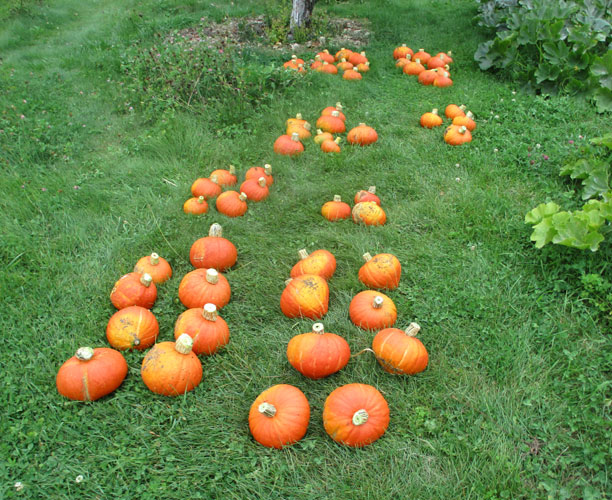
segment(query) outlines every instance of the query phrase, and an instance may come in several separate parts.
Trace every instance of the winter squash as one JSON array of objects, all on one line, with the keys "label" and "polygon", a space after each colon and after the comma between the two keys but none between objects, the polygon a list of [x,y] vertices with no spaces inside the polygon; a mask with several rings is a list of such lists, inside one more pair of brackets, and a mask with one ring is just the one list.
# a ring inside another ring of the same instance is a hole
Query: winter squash
[{"label": "winter squash", "polygon": [[430,112],[425,113],[420,117],[420,122],[421,126],[426,128],[430,128],[430,129],[434,127],[441,126],[443,122],[442,118],[439,116],[437,107]]},{"label": "winter squash", "polygon": [[318,319],[324,316],[328,312],[329,290],[326,280],[318,275],[305,274],[295,278],[289,279],[287,284],[281,295],[280,304],[281,310],[285,316],[290,318],[299,317],[304,317],[312,319]]},{"label": "winter squash", "polygon": [[438,75],[438,70],[436,69],[429,69],[424,71],[423,71],[418,74],[418,81],[419,83],[427,86],[433,84],[433,82]]},{"label": "winter squash", "polygon": [[157,253],[153,253],[149,256],[142,257],[136,264],[133,271],[142,274],[146,272],[151,276],[156,284],[164,283],[166,281],[172,276],[172,270],[167,260],[161,257]]},{"label": "winter squash", "polygon": [[343,79],[348,80],[360,80],[362,79],[362,75],[357,71],[353,69],[349,69],[349,70],[344,71],[343,76],[342,74]]},{"label": "winter squash", "polygon": [[455,118],[457,116],[465,116],[465,112],[464,111],[466,106],[464,105],[458,106],[455,104],[450,104],[446,106],[445,111],[445,116],[451,119],[451,120]]},{"label": "winter squash", "polygon": [[298,253],[300,257],[300,261],[294,265],[289,275],[293,278],[306,274],[315,274],[327,280],[332,277],[336,269],[336,260],[333,254],[327,250],[323,249],[316,250],[310,254],[304,249],[300,249]]},{"label": "winter squash", "polygon": [[155,343],[159,332],[159,324],[154,314],[148,309],[138,306],[129,306],[118,311],[112,315],[108,322],[106,330],[106,334],[109,344],[114,348],[120,351],[130,349],[145,350]]},{"label": "winter squash", "polygon": [[351,355],[349,346],[346,340],[337,334],[325,332],[323,323],[314,323],[311,332],[296,335],[289,342],[287,349],[287,357],[291,365],[304,376],[313,379],[318,379],[326,377],[342,369],[348,362]]},{"label": "winter squash", "polygon": [[433,56],[427,61],[427,65],[428,69],[432,69],[443,68],[446,64],[443,59],[437,56]]},{"label": "winter squash", "polygon": [[368,330],[377,330],[390,327],[394,324],[397,318],[397,312],[396,307],[392,300],[387,296],[380,292],[371,290],[366,290],[356,294],[351,301],[349,308],[349,317],[354,324],[359,327]]},{"label": "winter squash", "polygon": [[319,117],[316,123],[317,128],[329,133],[334,134],[340,134],[345,132],[346,130],[345,122],[341,119],[338,111],[332,111],[330,115],[323,115]]},{"label": "winter squash", "polygon": [[372,144],[376,142],[378,138],[378,135],[374,128],[368,126],[362,122],[356,127],[350,130],[347,135],[347,139],[348,143],[353,144],[357,144],[363,146]]},{"label": "winter squash", "polygon": [[379,331],[373,339],[372,348],[378,361],[387,372],[394,374],[401,374],[412,375],[423,371],[426,367],[428,363],[428,352],[422,343],[416,336],[420,330],[420,326],[413,321],[405,331],[395,328],[387,328]]},{"label": "winter squash", "polygon": [[121,277],[115,284],[111,292],[110,297],[112,304],[118,309],[122,309],[129,306],[136,305],[149,309],[153,306],[157,297],[157,290],[152,278],[148,273],[140,274],[135,272],[131,272]]},{"label": "winter squash", "polygon": [[402,45],[395,48],[393,52],[393,57],[396,61],[397,60],[401,58],[405,58],[408,53],[411,57],[414,53],[413,50],[409,47],[406,46],[406,44],[402,44]]},{"label": "winter squash", "polygon": [[376,186],[370,186],[367,191],[365,190],[361,190],[357,192],[354,198],[354,202],[357,203],[368,201],[374,202],[380,206],[381,202],[380,198],[376,194]]},{"label": "winter squash", "polygon": [[294,133],[297,133],[300,140],[304,140],[312,136],[310,131],[311,127],[309,123],[306,123],[302,125],[295,125],[295,124],[287,126],[286,131],[286,135],[290,136]]},{"label": "winter squash", "polygon": [[121,353],[113,349],[107,348],[100,348],[82,347],[77,350],[75,355],[62,364],[56,376],[56,386],[59,393],[63,396],[73,400],[86,401],[94,401],[112,392],[118,388],[126,377],[128,370],[128,365]]},{"label": "winter squash", "polygon": [[225,191],[216,199],[216,209],[221,213],[229,217],[236,217],[244,215],[248,207],[246,201],[248,196],[244,193],[239,193],[236,191]]},{"label": "winter squash", "polygon": [[327,398],[324,404],[323,415],[323,421],[324,427],[329,436],[336,442],[353,447],[362,447],[372,443],[382,436],[388,427],[390,419],[388,404],[380,392],[372,386],[365,384],[354,383],[342,386],[334,390]]},{"label": "winter squash", "polygon": [[354,68],[361,73],[365,73],[369,71],[370,69],[370,62],[366,61],[365,63],[360,63]]},{"label": "winter squash", "polygon": [[342,138],[338,137],[334,140],[325,140],[322,144],[321,142],[320,148],[323,152],[328,153],[339,153],[341,150],[339,146],[340,141],[341,143],[341,139]]},{"label": "winter squash", "polygon": [[404,74],[411,75],[417,75],[426,70],[420,60],[417,58],[412,60],[408,64],[403,65],[402,70]]},{"label": "winter squash", "polygon": [[445,64],[449,64],[453,63],[453,61],[452,56],[451,58],[452,52],[450,51],[446,52],[448,53],[440,52],[435,56],[443,60]]},{"label": "winter squash", "polygon": [[263,176],[265,179],[268,187],[274,183],[274,179],[272,175],[272,166],[269,164],[265,164],[263,168],[258,166],[255,166],[248,169],[245,175],[245,180],[252,179],[258,179]]},{"label": "winter squash", "polygon": [[324,132],[320,129],[317,129],[317,134],[314,138],[314,142],[320,146],[324,141],[329,140],[334,140],[334,138],[332,134],[328,132]]},{"label": "winter squash", "polygon": [[303,117],[301,113],[297,113],[295,117],[293,118],[289,118],[286,122],[286,126],[298,125],[305,126],[303,125],[308,124],[310,125]]},{"label": "winter squash", "polygon": [[426,52],[423,48],[420,48],[419,51],[413,54],[413,60],[415,60],[419,59],[422,64],[427,64],[431,56],[430,54]]},{"label": "winter squash", "polygon": [[254,439],[261,444],[268,447],[280,449],[299,441],[306,433],[308,427],[310,415],[310,407],[306,396],[296,387],[286,384],[279,384],[271,387],[262,392],[255,400],[250,409],[248,418],[250,431]]},{"label": "winter squash", "polygon": [[335,56],[336,61],[340,61],[343,58],[347,60],[348,60],[350,56],[353,52],[349,49],[344,48],[340,48],[342,49],[336,53]]},{"label": "winter squash", "polygon": [[211,303],[207,303],[201,308],[195,308],[189,309],[180,314],[175,324],[174,333],[175,340],[179,338],[181,334],[186,333],[193,339],[192,351],[196,354],[212,355],[229,342],[230,332],[227,324],[224,319],[219,316],[215,305]]},{"label": "winter squash", "polygon": [[324,63],[319,55],[315,56],[315,59],[310,66],[310,69],[315,70]]},{"label": "winter squash", "polygon": [[453,118],[452,125],[464,126],[471,132],[475,130],[476,126],[476,122],[473,120],[474,116],[471,111],[467,111],[466,116],[458,116]]},{"label": "winter squash", "polygon": [[237,251],[235,245],[227,239],[223,237],[222,225],[215,223],[210,226],[208,236],[197,240],[192,244],[189,256],[191,264],[196,268],[212,268],[221,272],[230,268],[236,263],[237,257]]},{"label": "winter squash", "polygon": [[355,66],[362,63],[368,62],[368,60],[364,51],[360,52],[361,53],[354,52],[346,59]]},{"label": "winter squash", "polygon": [[471,142],[472,138],[470,131],[464,126],[452,125],[445,130],[444,135],[444,140],[447,144],[455,146]]},{"label": "winter squash", "polygon": [[401,265],[398,259],[394,255],[387,253],[376,254],[373,258],[370,253],[365,253],[363,257],[366,262],[360,269],[358,275],[360,281],[370,288],[391,290],[398,287],[401,275]]},{"label": "winter squash", "polygon": [[318,53],[315,57],[319,57],[321,60],[331,64],[335,62],[335,57],[329,53],[328,49],[324,49],[324,50]]},{"label": "winter squash", "polygon": [[343,59],[335,66],[337,67],[339,71],[345,71],[351,69],[353,69],[354,65],[346,60],[347,59]]},{"label": "winter squash", "polygon": [[304,147],[300,141],[298,133],[293,133],[291,136],[287,135],[282,135],[278,137],[274,143],[273,148],[274,152],[278,154],[290,156],[295,156],[300,154],[304,151]]},{"label": "winter squash", "polygon": [[197,269],[186,274],[179,285],[178,294],[180,301],[188,308],[201,308],[207,303],[213,303],[219,310],[229,302],[231,295],[230,285],[225,277],[214,269],[209,269]]},{"label": "winter squash", "polygon": [[218,184],[216,176],[212,178],[200,178],[195,181],[194,182],[191,187],[191,191],[194,197],[202,196],[206,199],[213,198],[217,196],[222,192],[222,187]]},{"label": "winter squash", "polygon": [[335,221],[348,218],[351,216],[351,207],[346,203],[341,201],[341,195],[334,195],[333,201],[325,202],[321,209],[321,212],[324,217],[330,221]]},{"label": "winter squash", "polygon": [[216,178],[216,182],[223,187],[228,187],[236,184],[237,182],[236,170],[234,165],[229,165],[228,169],[217,169],[212,172],[209,177],[211,179]]},{"label": "winter squash", "polygon": [[396,60],[395,66],[403,70],[403,67],[410,62],[411,62],[411,57],[409,53],[406,57],[403,57]]},{"label": "winter squash", "polygon": [[329,74],[337,74],[338,70],[336,66],[332,64],[330,64],[324,61],[322,65],[316,68],[316,71],[319,72]]},{"label": "winter squash", "polygon": [[382,208],[376,203],[372,201],[368,201],[364,202],[360,202],[355,205],[352,210],[352,218],[355,223],[362,223],[366,225],[383,225],[386,221],[386,214]]},{"label": "winter squash", "polygon": [[291,68],[292,69],[296,69],[298,64],[297,61],[297,57],[296,55],[292,55],[290,60],[289,60],[284,63],[283,64],[283,68],[287,69]]},{"label": "winter squash", "polygon": [[190,214],[198,215],[206,213],[208,210],[208,204],[203,196],[189,198],[183,205],[183,209],[185,213]]},{"label": "winter squash", "polygon": [[192,351],[193,339],[187,334],[183,334],[174,342],[164,342],[158,343],[145,355],[141,368],[141,376],[146,386],[154,393],[169,396],[177,396],[193,390],[200,382],[203,374],[202,365],[196,354]]},{"label": "winter squash", "polygon": [[323,109],[321,113],[322,117],[324,115],[332,115],[333,112],[336,111],[339,113],[335,116],[337,116],[344,121],[346,120],[346,117],[343,112],[342,113],[343,108],[342,104],[340,102],[336,102],[335,106],[329,106]]},{"label": "winter squash", "polygon": [[433,86],[442,88],[451,86],[453,85],[453,81],[451,80],[450,75],[447,71],[440,71],[435,79],[433,83]]},{"label": "winter squash", "polygon": [[249,200],[256,202],[262,201],[269,196],[269,190],[266,181],[265,177],[262,176],[257,179],[250,179],[246,180],[241,184],[240,189],[241,192],[246,194]]}]

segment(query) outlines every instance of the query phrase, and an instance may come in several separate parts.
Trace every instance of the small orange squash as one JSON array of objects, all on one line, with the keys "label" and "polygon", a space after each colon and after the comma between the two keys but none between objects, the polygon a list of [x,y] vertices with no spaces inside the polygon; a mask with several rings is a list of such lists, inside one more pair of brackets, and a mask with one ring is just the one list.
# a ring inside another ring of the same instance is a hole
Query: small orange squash
[{"label": "small orange squash", "polygon": [[402,44],[402,45],[395,48],[393,52],[393,58],[397,60],[401,58],[405,58],[408,53],[411,57],[414,53],[413,50],[405,44]]},{"label": "small orange squash", "polygon": [[465,116],[457,116],[453,118],[452,125],[464,126],[471,132],[475,130],[476,126],[476,122],[474,120],[474,115],[468,110]]},{"label": "small orange squash", "polygon": [[350,144],[356,144],[362,146],[369,145],[375,143],[378,139],[378,135],[374,128],[371,127],[362,122],[356,127],[350,130],[347,135],[347,142]]},{"label": "small orange squash", "polygon": [[347,59],[343,59],[335,66],[337,67],[339,71],[345,71],[351,69],[353,69],[354,65],[346,60]]},{"label": "small orange squash", "polygon": [[265,177],[262,176],[257,179],[250,179],[246,180],[241,184],[240,189],[241,192],[246,194],[249,200],[254,202],[258,202],[263,200],[267,198],[269,194],[269,190],[266,181]]},{"label": "small orange squash", "polygon": [[381,202],[380,198],[376,194],[376,186],[369,186],[368,190],[361,190],[357,192],[354,198],[354,202],[357,203],[368,201],[374,202],[380,206]]},{"label": "small orange squash", "polygon": [[245,174],[245,180],[254,179],[258,179],[263,176],[266,180],[266,183],[268,187],[274,183],[274,179],[272,175],[272,166],[269,164],[265,164],[263,168],[258,166],[250,167]]},{"label": "small orange squash", "polygon": [[360,202],[355,205],[352,210],[352,218],[355,223],[362,223],[366,225],[384,225],[386,221],[386,213],[379,205],[372,201],[367,201],[365,202]]},{"label": "small orange squash", "polygon": [[212,172],[209,177],[211,179],[216,178],[216,182],[223,187],[229,187],[237,183],[236,169],[235,169],[234,165],[229,165],[228,169],[217,169]]},{"label": "small orange squash", "polygon": [[402,70],[404,74],[411,75],[417,75],[426,70],[419,59],[415,59],[402,66]]},{"label": "small orange squash", "polygon": [[134,272],[142,274],[146,272],[151,276],[156,284],[160,284],[166,282],[172,275],[172,270],[167,260],[161,257],[155,252],[150,255],[143,257],[138,260],[134,268]]},{"label": "small orange squash", "polygon": [[229,217],[238,217],[244,215],[246,212],[248,207],[246,201],[248,196],[244,193],[239,193],[236,191],[225,191],[216,199],[216,207],[219,212]]},{"label": "small orange squash", "polygon": [[328,312],[329,292],[328,284],[326,280],[318,275],[306,274],[290,279],[287,284],[281,295],[280,302],[281,310],[285,316],[290,318],[299,317],[304,317],[312,319],[318,319],[324,316]]},{"label": "small orange squash", "polygon": [[200,178],[195,181],[194,182],[191,187],[191,191],[194,197],[203,196],[206,200],[217,196],[222,192],[222,187],[218,184],[216,176],[212,178]]},{"label": "small orange squash", "polygon": [[465,105],[458,106],[455,104],[450,104],[446,106],[445,111],[445,116],[451,119],[451,120],[455,118],[457,116],[465,116],[465,112],[464,111],[466,107]]},{"label": "small orange squash", "polygon": [[335,56],[336,61],[340,61],[343,58],[347,60],[348,60],[350,56],[353,52],[349,49],[344,48],[340,48],[342,49],[336,53]]},{"label": "small orange squash", "polygon": [[148,273],[141,274],[133,272],[121,277],[115,284],[111,292],[110,297],[112,304],[118,309],[122,309],[129,306],[136,305],[149,309],[154,306],[157,296],[157,290],[152,278]]},{"label": "small orange squash", "polygon": [[439,116],[437,107],[430,112],[424,113],[420,119],[420,123],[422,127],[430,129],[442,125],[443,121],[441,117]]},{"label": "small orange squash", "polygon": [[221,272],[230,268],[236,263],[237,257],[237,251],[235,245],[229,240],[223,237],[223,230],[221,225],[214,223],[210,227],[208,236],[197,240],[192,244],[189,256],[191,264],[197,268],[212,268]]},{"label": "small orange squash", "polygon": [[355,295],[349,306],[349,317],[354,324],[359,327],[368,330],[377,330],[390,327],[394,324],[397,318],[397,310],[395,305],[389,297],[380,292],[371,290],[365,290]]},{"label": "small orange squash", "polygon": [[179,286],[178,292],[179,300],[188,308],[201,308],[207,303],[213,303],[219,310],[223,307],[230,301],[231,293],[231,288],[226,278],[214,269],[197,269],[186,274],[183,278]]},{"label": "small orange squash", "polygon": [[341,195],[334,195],[333,201],[325,202],[321,209],[321,212],[324,217],[330,221],[335,221],[348,218],[351,216],[351,209],[349,205],[341,200]]},{"label": "small orange squash", "polygon": [[445,130],[444,135],[444,140],[447,144],[455,146],[460,145],[471,142],[472,138],[470,131],[464,126],[452,125]]},{"label": "small orange squash", "polygon": [[362,79],[362,75],[357,70],[353,69],[349,69],[345,71],[344,72],[342,76],[344,80],[360,80]]},{"label": "small orange squash", "polygon": [[[343,121],[347,120],[346,119],[346,117],[342,111],[343,107],[341,103],[337,102],[335,106],[329,106],[323,109],[320,116],[331,115],[338,117]],[[335,110],[337,113],[336,115],[334,112]]]},{"label": "small orange squash", "polygon": [[289,156],[296,156],[300,154],[304,151],[304,145],[300,142],[298,134],[294,132],[291,136],[287,135],[282,135],[278,137],[274,143],[273,148],[274,152],[278,154]]},{"label": "small orange squash", "polygon": [[293,278],[306,274],[314,274],[328,280],[332,277],[336,269],[336,260],[333,254],[327,250],[323,249],[316,250],[310,254],[304,249],[300,249],[298,253],[300,257],[300,261],[295,264],[291,270],[290,275]]},{"label": "small orange squash", "polygon": [[189,198],[183,205],[183,209],[185,213],[190,214],[198,215],[202,214],[207,213],[208,209],[208,204],[203,196]]},{"label": "small orange squash", "polygon": [[109,344],[114,348],[120,351],[130,349],[145,350],[155,343],[159,332],[159,324],[154,314],[148,309],[138,306],[129,306],[118,311],[112,315],[108,322],[106,330],[106,334]]},{"label": "small orange squash", "polygon": [[387,253],[376,254],[373,258],[369,253],[365,253],[363,257],[366,262],[360,269],[358,275],[360,281],[370,288],[391,290],[398,287],[401,275],[401,265],[399,260],[394,255]]},{"label": "small orange squash", "polygon": [[411,323],[405,331],[395,328],[387,328],[379,331],[373,340],[372,348],[378,361],[385,371],[394,374],[402,374],[411,375],[424,371],[428,363],[428,354],[426,349],[422,343],[416,336],[420,330],[420,326],[416,323]]},{"label": "small orange squash", "polygon": [[202,354],[207,355],[211,355],[217,352],[221,348],[228,344],[230,335],[228,326],[224,319],[219,316],[215,305],[211,303],[206,303],[203,308],[195,308],[184,311],[178,318],[175,324],[174,333],[175,339],[179,338],[181,334],[186,333],[193,339],[193,352],[198,355]]},{"label": "small orange squash", "polygon": [[318,57],[323,61],[327,62],[331,64],[335,62],[335,57],[329,53],[328,49],[324,49],[324,50],[318,53],[315,57]]},{"label": "small orange squash", "polygon": [[450,74],[446,71],[440,71],[435,79],[433,83],[433,86],[442,88],[449,87],[453,85],[453,82],[451,78],[450,79]]},{"label": "small orange squash", "polygon": [[317,128],[329,133],[334,134],[340,134],[345,132],[346,130],[345,122],[341,119],[338,111],[332,111],[331,115],[323,115],[319,117],[316,123]]},{"label": "small orange squash", "polygon": [[324,141],[329,140],[334,140],[334,138],[332,134],[328,132],[324,132],[320,129],[317,129],[317,134],[314,138],[314,142],[320,146]]},{"label": "small orange squash", "polygon": [[337,74],[338,70],[336,66],[332,64],[330,64],[324,61],[322,65],[316,68],[316,71],[319,72],[329,74]]},{"label": "small orange squash", "polygon": [[334,140],[326,140],[321,143],[320,148],[323,152],[328,153],[340,153],[341,149],[339,145],[340,141],[341,143],[341,139],[342,138],[338,137]]},{"label": "small orange squash", "polygon": [[364,51],[363,51],[359,53],[355,52],[351,53],[347,59],[347,60],[355,66],[359,64],[368,62],[368,60]]},{"label": "small orange squash", "polygon": [[358,65],[354,68],[361,73],[367,73],[370,69],[370,63],[369,61],[367,62],[358,64]]},{"label": "small orange squash", "polygon": [[415,60],[419,59],[422,64],[427,64],[431,56],[430,54],[426,52],[423,48],[420,48],[419,51],[413,54],[413,59]]}]

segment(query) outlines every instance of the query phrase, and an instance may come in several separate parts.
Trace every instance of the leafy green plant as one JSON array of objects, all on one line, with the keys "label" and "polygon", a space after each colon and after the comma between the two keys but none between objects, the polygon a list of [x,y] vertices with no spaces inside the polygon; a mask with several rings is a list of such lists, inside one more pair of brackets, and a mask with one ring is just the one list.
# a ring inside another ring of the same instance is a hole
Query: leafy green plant
[{"label": "leafy green plant", "polygon": [[612,283],[605,277],[598,273],[589,273],[581,276],[581,283],[583,287],[581,294],[582,298],[608,320],[612,320]]},{"label": "leafy green plant", "polygon": [[562,90],[571,93],[587,93],[593,98],[599,112],[612,111],[612,26],[609,21],[612,15],[612,3],[608,0],[562,0],[555,2],[544,0],[480,0],[478,24],[492,32],[493,38],[479,45],[474,57],[482,70],[495,69],[501,70],[526,83],[528,87],[547,92]]}]

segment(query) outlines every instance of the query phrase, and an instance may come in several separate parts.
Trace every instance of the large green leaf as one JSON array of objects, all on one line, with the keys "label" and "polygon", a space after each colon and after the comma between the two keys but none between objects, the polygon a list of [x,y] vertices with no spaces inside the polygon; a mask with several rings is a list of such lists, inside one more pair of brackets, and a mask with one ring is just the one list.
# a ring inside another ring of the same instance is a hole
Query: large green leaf
[{"label": "large green leaf", "polygon": [[602,219],[599,215],[593,212],[579,212],[574,214],[569,212],[559,212],[551,217],[552,225],[556,231],[552,239],[553,243],[580,249],[589,249],[595,252],[604,238],[597,230],[599,226],[595,227],[593,219]]},{"label": "large green leaf", "polygon": [[582,199],[585,200],[601,195],[609,190],[609,167],[605,166],[592,171],[590,174],[582,183],[584,187],[582,195]]},{"label": "large green leaf", "polygon": [[542,46],[545,54],[545,58],[553,65],[564,65],[568,59],[570,52],[569,48],[563,41],[559,41],[557,44],[550,42],[545,42]]},{"label": "large green leaf", "polygon": [[606,88],[600,87],[594,94],[594,98],[596,106],[598,112],[603,113],[608,112],[612,112],[612,91]]},{"label": "large green leaf", "polygon": [[555,236],[556,236],[557,232],[553,226],[552,217],[547,217],[539,223],[533,227],[533,231],[530,236],[530,240],[535,242],[536,248],[541,248],[545,245],[551,242]]},{"label": "large green leaf", "polygon": [[608,50],[606,54],[602,57],[597,57],[595,58],[591,67],[591,72],[597,79],[602,87],[608,90],[612,91],[612,50]]},{"label": "large green leaf", "polygon": [[612,150],[612,133],[608,133],[603,136],[594,138],[590,140],[590,143],[594,145],[602,145],[606,147],[611,150]]},{"label": "large green leaf", "polygon": [[560,67],[546,62],[542,62],[538,67],[535,73],[536,81],[539,84],[547,80],[554,81],[556,80],[560,73]]},{"label": "large green leaf", "polygon": [[549,217],[558,212],[560,208],[560,206],[553,202],[543,203],[539,205],[526,214],[525,219],[525,223],[530,224],[537,224],[545,218]]},{"label": "large green leaf", "polygon": [[564,165],[561,169],[559,175],[564,176],[569,175],[573,179],[584,179],[589,176],[592,170],[594,169],[592,165],[587,159],[581,158],[574,162],[569,163]]}]

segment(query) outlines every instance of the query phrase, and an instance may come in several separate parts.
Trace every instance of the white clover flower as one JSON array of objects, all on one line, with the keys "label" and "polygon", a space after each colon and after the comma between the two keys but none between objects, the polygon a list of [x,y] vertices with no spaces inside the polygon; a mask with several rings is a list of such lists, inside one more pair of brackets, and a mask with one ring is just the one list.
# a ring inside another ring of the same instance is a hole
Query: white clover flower
[{"label": "white clover flower", "polygon": [[76,476],[75,481],[77,483],[81,483],[84,479],[83,475],[78,474],[80,475]]},{"label": "white clover flower", "polygon": [[20,491],[23,490],[24,486],[24,484],[20,481],[18,481],[14,483],[14,487],[16,491]]}]

